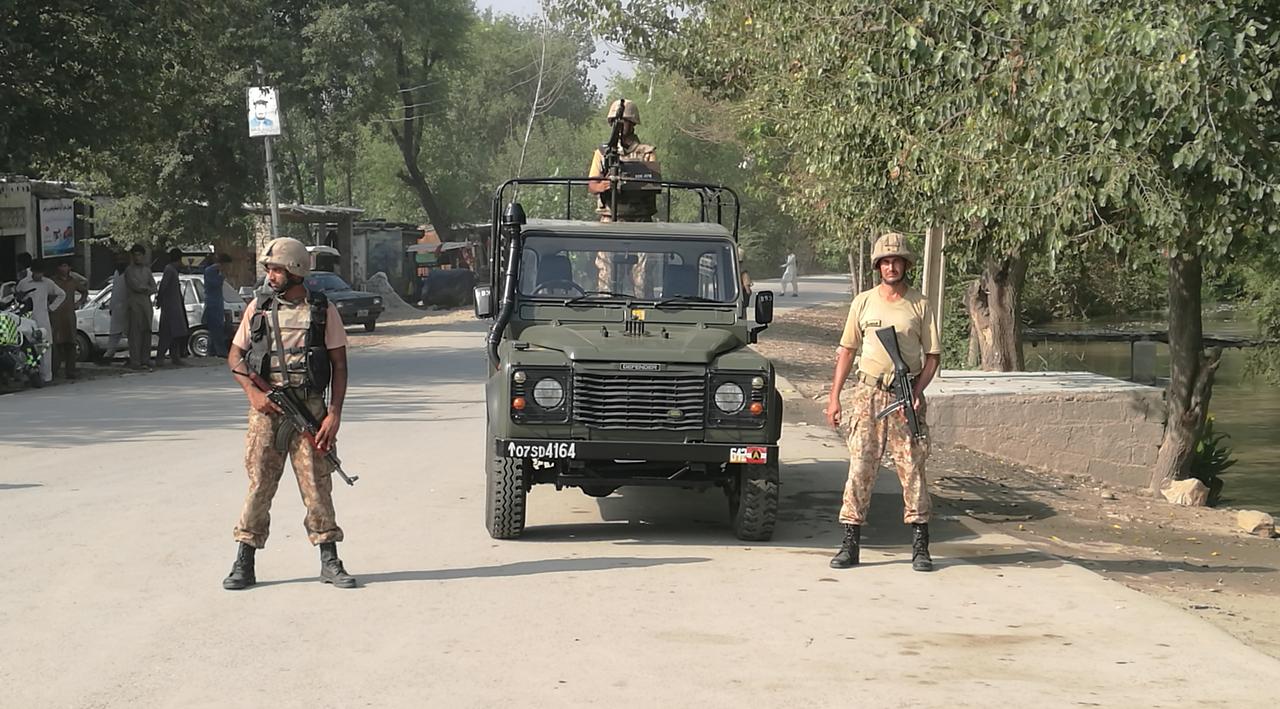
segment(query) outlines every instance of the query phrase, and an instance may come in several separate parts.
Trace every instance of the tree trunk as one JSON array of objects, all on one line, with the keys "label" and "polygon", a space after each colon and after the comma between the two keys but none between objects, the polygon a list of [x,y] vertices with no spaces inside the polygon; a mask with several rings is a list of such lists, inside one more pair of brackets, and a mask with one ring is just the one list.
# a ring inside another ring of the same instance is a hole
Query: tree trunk
[{"label": "tree trunk", "polygon": [[981,275],[970,286],[966,294],[966,304],[981,355],[981,368],[986,371],[1020,371],[1024,369],[1021,335],[1020,294],[1025,278],[1028,263],[1016,252],[999,259],[991,258],[987,262]]},{"label": "tree trunk", "polygon": [[1151,491],[1159,491],[1166,482],[1187,477],[1196,444],[1202,434],[1209,407],[1215,373],[1220,361],[1221,348],[1203,349],[1201,305],[1202,263],[1199,253],[1178,255],[1169,259],[1168,299],[1169,316],[1170,377],[1166,392],[1167,417],[1164,435],[1149,482]]},{"label": "tree trunk", "polygon": [[[851,284],[854,294],[859,293],[863,290],[862,285],[862,273],[859,265],[860,259],[856,260],[854,249],[850,248],[847,253],[848,263],[850,271]],[[861,250],[861,242],[858,249]]]},{"label": "tree trunk", "polygon": [[452,241],[451,226],[444,210],[437,199],[418,163],[425,120],[418,107],[422,102],[417,87],[425,83],[410,74],[402,47],[397,47],[397,74],[402,115],[399,120],[399,130],[394,123],[389,123],[389,130],[401,153],[405,169],[398,176],[417,196],[430,222],[442,242]]},{"label": "tree trunk", "polygon": [[977,330],[971,316],[970,321],[968,344],[968,350],[966,358],[966,369],[974,369],[978,368],[981,352]]}]

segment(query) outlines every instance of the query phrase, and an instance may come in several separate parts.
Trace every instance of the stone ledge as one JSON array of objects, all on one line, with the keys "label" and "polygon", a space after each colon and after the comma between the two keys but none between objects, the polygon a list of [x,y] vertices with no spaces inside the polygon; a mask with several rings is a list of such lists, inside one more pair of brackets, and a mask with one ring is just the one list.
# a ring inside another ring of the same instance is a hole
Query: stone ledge
[{"label": "stone ledge", "polygon": [[1014,373],[947,372],[931,385],[928,393],[930,430],[935,442],[960,446],[1012,462],[1065,474],[1087,475],[1101,482],[1143,487],[1162,437],[1165,412],[1162,390],[1095,374],[1076,372]]}]

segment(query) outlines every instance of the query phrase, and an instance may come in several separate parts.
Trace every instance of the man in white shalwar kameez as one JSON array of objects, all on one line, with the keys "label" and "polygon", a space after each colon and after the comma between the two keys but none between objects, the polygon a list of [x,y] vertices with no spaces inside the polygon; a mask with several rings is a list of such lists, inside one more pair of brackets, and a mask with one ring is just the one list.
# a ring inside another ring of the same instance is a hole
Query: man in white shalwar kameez
[{"label": "man in white shalwar kameez", "polygon": [[[17,296],[19,300],[28,300],[32,306],[32,319],[44,330],[47,337],[51,337],[52,327],[50,316],[51,311],[58,308],[66,297],[65,291],[44,276],[44,264],[37,260],[30,267],[30,274],[17,285]],[[51,382],[53,377],[52,353],[46,349],[42,354],[40,364],[41,378],[44,383]]]}]

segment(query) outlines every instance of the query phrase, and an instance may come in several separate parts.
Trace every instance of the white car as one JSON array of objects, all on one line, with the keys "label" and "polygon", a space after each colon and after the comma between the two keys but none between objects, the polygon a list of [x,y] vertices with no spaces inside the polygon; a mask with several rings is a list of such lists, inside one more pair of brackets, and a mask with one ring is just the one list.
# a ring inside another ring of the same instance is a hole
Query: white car
[{"label": "white car", "polygon": [[[91,296],[86,304],[76,312],[77,326],[76,347],[78,361],[85,361],[100,356],[105,350],[109,341],[111,318],[109,307],[111,288],[106,287]],[[190,329],[189,348],[192,356],[203,357],[213,353],[213,348],[209,333],[203,322],[204,306],[204,293],[203,274],[180,274],[179,278],[183,291],[186,312]],[[229,341],[239,324],[246,306],[234,288],[224,281],[223,287],[224,309],[226,321],[225,334]],[[159,328],[159,307],[153,307],[152,348],[156,346],[158,339],[155,334]],[[120,341],[121,352],[128,353],[127,331]],[[158,285],[163,273],[152,273]]]}]

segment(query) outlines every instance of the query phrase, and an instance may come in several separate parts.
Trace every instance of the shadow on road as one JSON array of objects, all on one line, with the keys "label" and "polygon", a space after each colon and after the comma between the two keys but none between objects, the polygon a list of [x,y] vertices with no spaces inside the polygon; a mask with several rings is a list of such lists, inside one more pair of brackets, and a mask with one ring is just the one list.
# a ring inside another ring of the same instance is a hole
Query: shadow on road
[{"label": "shadow on road", "polygon": [[[493,578],[525,576],[542,574],[598,571],[700,563],[711,561],[704,557],[678,557],[656,558],[626,557],[595,557],[591,558],[552,559],[509,563],[487,567],[479,567],[357,574],[360,585],[413,581],[443,581],[478,578]],[[297,583],[316,583],[316,576],[293,579],[259,582],[257,587]]]},{"label": "shadow on road", "polygon": [[0,491],[7,490],[12,490],[43,487],[43,484],[37,483],[0,483]]}]

